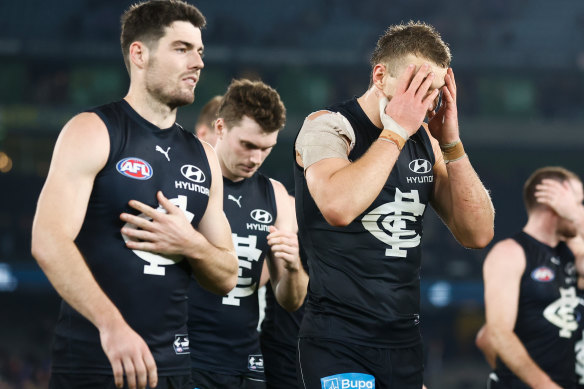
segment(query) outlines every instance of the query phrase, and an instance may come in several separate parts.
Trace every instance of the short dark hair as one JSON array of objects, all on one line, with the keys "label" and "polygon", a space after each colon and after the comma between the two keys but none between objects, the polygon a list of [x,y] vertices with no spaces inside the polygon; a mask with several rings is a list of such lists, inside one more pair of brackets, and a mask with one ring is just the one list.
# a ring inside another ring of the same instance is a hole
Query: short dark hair
[{"label": "short dark hair", "polygon": [[201,29],[206,25],[206,20],[202,13],[195,7],[181,0],[150,0],[134,4],[125,11],[121,18],[121,32],[120,41],[125,64],[129,73],[130,71],[129,49],[132,42],[141,41],[148,45],[158,41],[165,33],[165,28],[169,26],[176,21],[183,21],[190,22],[194,26]]},{"label": "short dark hair", "polygon": [[523,189],[523,198],[525,207],[528,214],[534,209],[541,206],[535,197],[536,187],[539,184],[545,179],[551,179],[562,183],[569,180],[575,180],[581,182],[580,178],[574,173],[562,167],[556,166],[546,166],[538,169],[532,173],[525,183]]},{"label": "short dark hair", "polygon": [[222,99],[218,110],[217,117],[223,119],[228,127],[238,124],[245,115],[257,122],[262,128],[264,132],[270,133],[282,129],[285,123],[286,115],[286,110],[277,91],[261,81],[251,81],[247,79],[241,79],[232,81]]},{"label": "short dark hair", "polygon": [[203,125],[205,125],[212,129],[213,129],[215,120],[217,119],[217,112],[220,105],[222,99],[222,95],[217,95],[210,99],[203,107],[200,112],[195,125],[195,129]]},{"label": "short dark hair", "polygon": [[451,54],[448,47],[434,27],[422,22],[409,21],[407,24],[391,25],[379,39],[373,52],[370,61],[372,68],[379,64],[389,65],[390,68],[395,68],[395,64],[405,56],[411,54],[427,59],[440,66],[446,68],[450,66],[451,58]]}]

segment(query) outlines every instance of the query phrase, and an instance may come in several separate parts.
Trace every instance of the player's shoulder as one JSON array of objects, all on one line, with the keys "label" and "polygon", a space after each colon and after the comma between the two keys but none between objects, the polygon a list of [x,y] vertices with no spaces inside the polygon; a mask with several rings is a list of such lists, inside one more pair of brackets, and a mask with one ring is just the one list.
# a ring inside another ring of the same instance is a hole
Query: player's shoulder
[{"label": "player's shoulder", "polygon": [[217,162],[218,165],[218,157],[216,153],[215,148],[210,144],[209,143],[194,136],[195,141],[199,141],[202,146],[206,156],[209,161],[210,165],[211,164]]},{"label": "player's shoulder", "polygon": [[74,142],[80,142],[81,144],[92,145],[94,146],[101,143],[109,140],[108,132],[104,121],[96,114],[92,112],[82,112],[72,117],[64,126],[61,131],[60,138],[64,138]]},{"label": "player's shoulder", "polygon": [[508,238],[495,243],[489,252],[485,260],[485,265],[509,267],[518,266],[525,266],[525,253],[523,248],[514,238]]},{"label": "player's shoulder", "polygon": [[322,116],[327,115],[333,115],[334,113],[334,112],[327,110],[321,110],[313,112],[306,117],[307,120],[314,120]]},{"label": "player's shoulder", "polygon": [[272,186],[274,190],[274,192],[283,193],[285,193],[287,196],[287,191],[284,185],[279,181],[273,178],[269,177],[267,177]]},{"label": "player's shoulder", "polygon": [[269,178],[269,182],[271,183],[274,193],[276,199],[276,203],[282,205],[288,205],[289,201],[288,202],[289,196],[288,191],[282,183],[272,178]]}]

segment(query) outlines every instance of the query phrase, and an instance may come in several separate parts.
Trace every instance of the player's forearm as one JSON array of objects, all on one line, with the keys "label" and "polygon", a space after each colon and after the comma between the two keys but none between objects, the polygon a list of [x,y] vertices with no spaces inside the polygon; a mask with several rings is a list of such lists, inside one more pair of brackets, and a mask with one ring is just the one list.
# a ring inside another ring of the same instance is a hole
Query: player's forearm
[{"label": "player's forearm", "polygon": [[32,253],[41,268],[55,289],[64,300],[77,311],[91,322],[99,329],[110,326],[112,322],[124,321],[121,314],[97,283],[77,247],[72,241],[50,232],[50,229],[45,228],[35,229],[33,230]]},{"label": "player's forearm", "polygon": [[306,273],[302,268],[298,270],[290,271],[286,270],[279,281],[274,286],[274,293],[279,304],[285,309],[290,312],[297,311],[303,303],[307,293],[308,277]]},{"label": "player's forearm", "polygon": [[451,218],[449,226],[460,243],[469,248],[483,248],[491,241],[494,235],[494,208],[489,195],[467,158],[463,158],[457,161],[447,164],[448,176],[450,183]]},{"label": "player's forearm", "polygon": [[347,165],[330,176],[326,182],[322,182],[319,178],[313,180],[307,173],[307,182],[311,193],[318,207],[329,224],[337,226],[346,226],[370,206],[377,197],[385,184],[392,170],[399,155],[399,151],[395,144],[381,140],[374,142],[366,153],[356,161]]},{"label": "player's forearm", "polygon": [[207,242],[204,247],[187,256],[197,282],[203,287],[208,290],[219,295],[225,295],[235,287],[237,283],[238,269],[238,260],[234,251],[217,247]]},{"label": "player's forearm", "polygon": [[494,350],[499,357],[511,371],[531,388],[544,388],[549,386],[552,382],[550,378],[533,360],[529,355],[527,351],[517,336],[513,332],[507,331],[489,329]]}]

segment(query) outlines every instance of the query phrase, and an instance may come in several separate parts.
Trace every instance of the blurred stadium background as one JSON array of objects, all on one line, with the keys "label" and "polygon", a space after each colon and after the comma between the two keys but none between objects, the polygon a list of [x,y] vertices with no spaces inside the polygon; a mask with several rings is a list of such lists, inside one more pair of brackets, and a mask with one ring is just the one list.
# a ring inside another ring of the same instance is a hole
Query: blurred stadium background
[{"label": "blurred stadium background", "polygon": [[[580,0],[451,0],[440,2],[421,0],[359,1],[309,0],[284,1],[280,0],[202,0],[195,3],[207,17],[208,25],[202,36],[206,47],[205,65],[193,105],[180,109],[178,122],[192,130],[200,108],[211,96],[222,93],[233,77],[261,78],[279,91],[288,110],[287,125],[263,170],[292,188],[291,143],[305,116],[327,104],[364,93],[370,73],[368,58],[380,33],[390,24],[413,19],[434,24],[451,48],[459,95],[458,101],[462,139],[475,167],[491,194],[496,208],[496,241],[520,229],[526,220],[521,199],[522,183],[535,168],[546,165],[562,165],[583,176],[584,112],[584,2]],[[119,49],[119,17],[131,1],[97,0],[62,0],[51,2],[23,0],[0,1],[0,388],[46,388],[51,334],[57,315],[58,297],[30,255],[30,233],[36,200],[46,176],[54,143],[61,128],[74,113],[124,96],[129,82]],[[489,369],[474,344],[474,336],[484,320],[481,266],[487,250],[462,250],[430,209],[426,217],[422,274],[422,328],[426,351],[426,382],[429,388],[483,388]]]}]

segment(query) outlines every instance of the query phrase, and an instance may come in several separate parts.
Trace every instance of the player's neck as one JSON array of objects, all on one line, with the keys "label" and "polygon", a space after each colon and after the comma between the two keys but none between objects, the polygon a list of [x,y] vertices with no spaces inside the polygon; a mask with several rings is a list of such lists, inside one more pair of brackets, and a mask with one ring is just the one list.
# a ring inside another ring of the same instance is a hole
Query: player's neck
[{"label": "player's neck", "polygon": [[527,223],[523,229],[523,231],[539,241],[551,247],[555,247],[560,241],[560,237],[557,231],[557,218],[554,219],[552,216],[543,214],[529,216]]},{"label": "player's neck", "polygon": [[367,90],[364,94],[357,99],[359,104],[367,116],[373,124],[379,128],[384,128],[380,118],[379,107],[379,100],[381,97],[381,93],[377,87],[373,86]]},{"label": "player's neck", "polygon": [[175,108],[171,108],[167,105],[155,99],[149,93],[141,93],[131,88],[128,93],[124,98],[137,113],[142,117],[159,128],[164,129],[170,128],[175,122],[177,109]]},{"label": "player's neck", "polygon": [[225,178],[232,182],[240,182],[244,180],[246,178],[235,174],[230,171],[226,165],[220,154],[218,152],[218,158],[223,178]]}]

